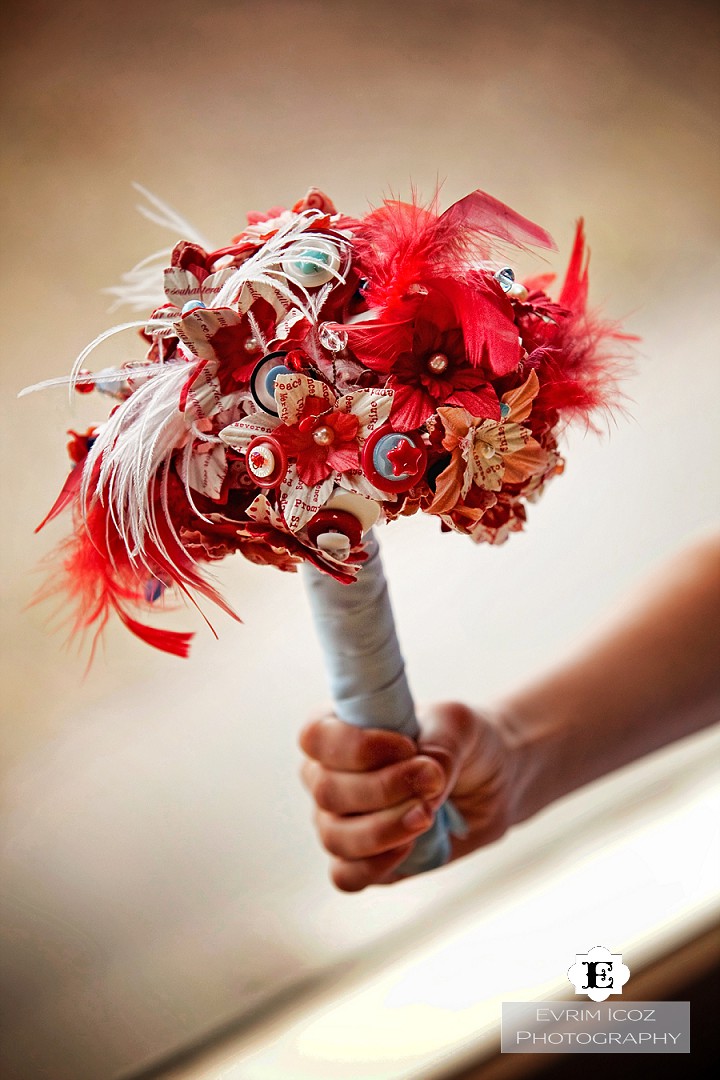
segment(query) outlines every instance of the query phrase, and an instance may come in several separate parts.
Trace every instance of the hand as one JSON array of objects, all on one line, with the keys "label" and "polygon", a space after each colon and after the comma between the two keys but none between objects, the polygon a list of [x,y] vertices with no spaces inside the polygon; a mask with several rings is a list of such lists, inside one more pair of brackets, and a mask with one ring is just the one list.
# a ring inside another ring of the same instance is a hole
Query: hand
[{"label": "hand", "polygon": [[348,892],[398,880],[397,869],[445,799],[450,796],[469,826],[465,838],[452,838],[453,860],[502,836],[507,829],[578,788],[638,758],[717,721],[720,698],[720,668],[717,663],[717,629],[720,625],[720,537],[703,539],[662,568],[639,596],[620,606],[617,619],[556,668],[503,702],[494,714],[479,714],[456,702],[434,706],[421,716],[420,743],[384,730],[353,728],[327,713],[314,719],[301,734],[301,746],[310,759],[303,764],[303,778],[317,804],[316,821],[321,840],[332,857],[332,878],[338,887]]},{"label": "hand", "polygon": [[300,735],[300,744],[308,759],[302,765],[302,779],[316,802],[316,824],[321,842],[331,856],[331,878],[342,891],[358,891],[372,884],[387,884],[400,879],[395,872],[410,851],[416,838],[431,826],[436,810],[450,797],[468,825],[467,836],[452,839],[452,860],[501,837],[512,822],[513,756],[498,724],[460,704],[447,703],[431,707],[421,717],[421,735],[417,746],[408,738],[386,730],[357,728],[341,722],[330,711],[313,718]]}]

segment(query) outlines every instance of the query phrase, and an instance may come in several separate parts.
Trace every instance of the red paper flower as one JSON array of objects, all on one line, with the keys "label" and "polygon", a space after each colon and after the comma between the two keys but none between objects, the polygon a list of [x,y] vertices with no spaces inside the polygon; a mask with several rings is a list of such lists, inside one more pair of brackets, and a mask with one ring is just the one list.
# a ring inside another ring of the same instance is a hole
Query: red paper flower
[{"label": "red paper flower", "polygon": [[185,345],[194,355],[206,360],[217,361],[217,375],[224,392],[230,392],[246,384],[263,353],[263,344],[256,338],[255,326],[259,329],[266,341],[274,336],[278,315],[272,305],[260,296],[252,306],[253,324],[246,313],[241,313],[229,308],[201,308],[190,311],[175,323],[178,335]]}]

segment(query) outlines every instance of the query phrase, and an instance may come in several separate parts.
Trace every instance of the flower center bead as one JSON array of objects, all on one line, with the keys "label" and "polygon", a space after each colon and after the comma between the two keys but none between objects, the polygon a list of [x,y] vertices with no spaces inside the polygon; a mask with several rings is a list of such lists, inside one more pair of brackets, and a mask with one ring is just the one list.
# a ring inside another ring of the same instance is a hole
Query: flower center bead
[{"label": "flower center bead", "polygon": [[334,441],[335,433],[333,429],[326,425],[319,425],[312,431],[312,440],[319,446],[328,446]]},{"label": "flower center bead", "polygon": [[442,353],[438,352],[431,355],[427,362],[428,369],[434,374],[441,375],[447,370],[449,363],[448,357]]}]

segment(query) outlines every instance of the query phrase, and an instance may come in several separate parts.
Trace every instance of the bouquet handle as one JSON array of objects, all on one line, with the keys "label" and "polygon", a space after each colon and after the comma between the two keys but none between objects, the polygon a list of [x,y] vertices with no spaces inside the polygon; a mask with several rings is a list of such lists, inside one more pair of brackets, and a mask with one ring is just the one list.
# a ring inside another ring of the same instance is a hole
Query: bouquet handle
[{"label": "bouquet handle", "polygon": [[[371,531],[366,538],[367,561],[362,564],[356,583],[344,585],[306,563],[302,569],[317,632],[323,651],[330,688],[338,717],[347,723],[362,727],[384,728],[417,739],[419,727],[400,649],[377,540]],[[447,862],[450,854],[449,830],[460,831],[457,811],[446,803],[437,813],[432,827],[417,839],[411,852],[398,870],[402,875],[409,876],[433,869]]]}]

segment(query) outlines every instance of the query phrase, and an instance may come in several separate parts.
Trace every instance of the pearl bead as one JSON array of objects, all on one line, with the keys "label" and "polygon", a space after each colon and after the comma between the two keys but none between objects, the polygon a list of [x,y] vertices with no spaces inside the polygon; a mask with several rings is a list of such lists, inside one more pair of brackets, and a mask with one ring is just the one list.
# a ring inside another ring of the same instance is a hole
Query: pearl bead
[{"label": "pearl bead", "polygon": [[245,340],[244,345],[245,350],[250,353],[255,352],[260,348],[260,344],[254,337],[250,336]]},{"label": "pearl bead", "polygon": [[494,447],[486,443],[483,447],[481,452],[483,457],[487,460],[492,459],[495,455],[496,452]]},{"label": "pearl bead", "polygon": [[514,282],[507,292],[507,295],[511,298],[523,302],[528,298],[528,289],[519,282]]},{"label": "pearl bead", "polygon": [[438,375],[443,374],[447,369],[449,364],[448,357],[444,354],[439,352],[431,355],[428,360],[427,363],[429,370]]},{"label": "pearl bead", "polygon": [[328,446],[334,441],[335,433],[331,427],[324,425],[320,425],[312,431],[312,438],[315,443],[320,446]]}]

